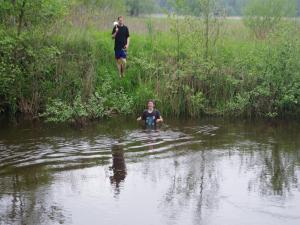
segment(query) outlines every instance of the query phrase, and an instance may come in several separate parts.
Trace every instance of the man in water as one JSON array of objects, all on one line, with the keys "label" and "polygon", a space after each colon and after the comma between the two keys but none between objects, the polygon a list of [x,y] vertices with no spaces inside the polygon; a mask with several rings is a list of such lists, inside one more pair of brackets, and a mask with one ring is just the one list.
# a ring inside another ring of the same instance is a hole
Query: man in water
[{"label": "man in water", "polygon": [[127,52],[129,45],[129,39],[130,41],[128,27],[124,25],[124,20],[123,16],[119,16],[118,19],[118,24],[114,26],[112,33],[112,38],[115,39],[115,46],[114,44],[115,56],[117,65],[120,77],[122,78],[124,76],[126,60]]},{"label": "man in water", "polygon": [[163,118],[161,116],[159,111],[154,108],[155,104],[153,100],[149,100],[147,103],[148,109],[144,110],[144,111],[141,116],[137,118],[137,122],[138,121],[144,120],[145,121],[145,125],[149,127],[149,126],[152,127],[156,126],[157,123],[159,123],[163,122]]}]

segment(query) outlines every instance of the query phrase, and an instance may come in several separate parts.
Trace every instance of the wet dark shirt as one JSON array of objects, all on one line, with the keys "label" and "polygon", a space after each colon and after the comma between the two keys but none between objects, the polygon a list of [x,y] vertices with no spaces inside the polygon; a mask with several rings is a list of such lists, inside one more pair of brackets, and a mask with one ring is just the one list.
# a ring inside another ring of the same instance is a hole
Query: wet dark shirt
[{"label": "wet dark shirt", "polygon": [[143,114],[142,115],[142,120],[146,121],[145,122],[145,125],[148,126],[156,126],[156,120],[159,119],[160,119],[160,112],[157,110],[153,110],[150,114],[150,112],[147,111],[149,110],[144,110]]},{"label": "wet dark shirt", "polygon": [[[125,46],[127,43],[127,38],[130,36],[129,33],[128,27],[124,25],[122,26],[117,25],[118,27],[118,31],[115,37],[115,43],[114,50],[122,50]],[[113,34],[115,33],[116,29],[116,27],[114,27],[112,33]]]}]

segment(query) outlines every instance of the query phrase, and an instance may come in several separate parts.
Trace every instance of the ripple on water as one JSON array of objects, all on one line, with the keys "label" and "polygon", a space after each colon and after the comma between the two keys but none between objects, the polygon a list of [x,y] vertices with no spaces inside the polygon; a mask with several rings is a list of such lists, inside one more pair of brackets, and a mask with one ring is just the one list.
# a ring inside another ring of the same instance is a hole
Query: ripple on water
[{"label": "ripple on water", "polygon": [[22,143],[18,144],[0,143],[0,174],[9,172],[9,171],[26,167],[45,166],[48,168],[56,168],[60,169],[78,166],[84,167],[103,163],[107,163],[113,158],[112,151],[113,146],[118,145],[127,160],[151,156],[155,156],[160,155],[164,157],[172,156],[176,151],[176,155],[185,150],[190,146],[201,143],[201,135],[212,135],[217,128],[213,126],[203,126],[199,127],[186,127],[187,133],[171,129],[161,130],[136,130],[125,132],[126,134],[117,139],[103,135],[95,136],[91,138],[85,137],[77,138],[51,137],[33,138],[27,139]]}]

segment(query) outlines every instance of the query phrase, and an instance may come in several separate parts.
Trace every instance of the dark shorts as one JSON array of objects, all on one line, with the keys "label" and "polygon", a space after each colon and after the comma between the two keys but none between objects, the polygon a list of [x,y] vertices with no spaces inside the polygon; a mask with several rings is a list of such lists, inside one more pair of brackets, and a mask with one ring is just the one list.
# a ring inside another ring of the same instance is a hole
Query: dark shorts
[{"label": "dark shorts", "polygon": [[123,48],[122,50],[115,50],[115,58],[118,59],[122,58],[126,59],[126,55],[127,57],[126,52]]}]

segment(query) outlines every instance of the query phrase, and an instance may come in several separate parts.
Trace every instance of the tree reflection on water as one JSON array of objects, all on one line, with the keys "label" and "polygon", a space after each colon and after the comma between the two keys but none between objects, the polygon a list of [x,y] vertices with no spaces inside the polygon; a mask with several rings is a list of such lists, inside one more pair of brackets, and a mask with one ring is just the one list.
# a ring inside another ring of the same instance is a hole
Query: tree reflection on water
[{"label": "tree reflection on water", "polygon": [[51,200],[51,195],[47,188],[52,179],[47,171],[39,171],[35,169],[27,169],[22,171],[18,171],[13,175],[0,178],[0,204],[1,208],[0,215],[0,224],[6,225],[11,224],[42,224],[57,223],[62,224],[69,220],[65,216],[62,206],[52,201]]},{"label": "tree reflection on water", "polygon": [[[287,194],[292,190],[290,189],[298,186],[298,179],[296,174],[298,161],[296,155],[290,153],[281,149],[280,144],[273,144],[265,146],[261,146],[259,151],[252,153],[252,157],[248,159],[248,162],[244,161],[248,169],[252,169],[253,173],[255,174],[253,179],[249,181],[249,190],[254,191],[258,188],[261,194],[266,195],[278,195],[282,196]],[[254,166],[258,169],[255,171],[253,170]],[[243,158],[246,156],[240,156]]]},{"label": "tree reflection on water", "polygon": [[184,212],[187,207],[191,207],[194,215],[195,224],[199,224],[203,219],[202,215],[206,209],[215,207],[218,203],[218,198],[219,182],[220,178],[218,170],[215,164],[216,163],[216,159],[214,155],[207,151],[201,151],[201,154],[194,154],[190,157],[182,161],[178,161],[174,160],[173,172],[171,177],[169,187],[161,204],[159,207],[170,210],[165,211],[166,216],[175,220]]},{"label": "tree reflection on water", "polygon": [[[83,197],[83,201],[89,199],[85,202],[93,208],[92,202],[97,203],[96,207],[103,209],[101,204],[108,200],[104,210],[118,212],[114,202],[109,194],[113,190],[115,198],[124,193],[125,201],[128,196],[134,200],[136,196],[136,190],[148,190],[141,204],[147,204],[147,200],[157,206],[159,211],[170,225],[175,221],[181,221],[182,218],[192,220],[194,224],[208,224],[209,215],[213,215],[220,207],[220,213],[225,214],[224,204],[238,211],[239,206],[243,206],[244,212],[250,212],[264,206],[264,200],[268,205],[271,199],[276,206],[276,201],[287,202],[291,200],[284,197],[299,191],[300,161],[300,127],[294,124],[290,126],[286,125],[271,126],[264,123],[240,123],[216,122],[213,126],[192,124],[179,127],[172,126],[151,132],[131,129],[119,129],[116,124],[109,132],[99,136],[99,132],[91,130],[67,138],[47,137],[48,143],[40,148],[33,142],[35,153],[43,159],[49,159],[38,153],[53,153],[55,161],[45,161],[47,166],[43,166],[34,160],[26,166],[20,167],[18,156],[16,162],[8,169],[9,157],[15,155],[29,159],[34,153],[21,145],[16,149],[7,150],[8,143],[1,149],[3,158],[0,164],[0,225],[15,224],[47,224],[72,222],[67,212],[76,213],[76,209],[72,203],[67,204],[64,200],[74,197]],[[72,173],[72,182],[64,179],[59,180],[59,172],[50,169],[57,168],[64,174],[63,178],[68,177],[68,168]],[[106,169],[108,160],[111,160],[111,173],[102,176],[98,169],[102,171]],[[78,176],[88,174],[93,169],[97,170],[83,182]],[[271,207],[266,206],[267,211],[276,215],[290,217],[286,214],[273,213]],[[69,182],[74,186],[73,196],[69,196]],[[62,199],[55,199],[63,190],[67,190]],[[248,199],[252,200],[251,209],[247,208]],[[98,187],[103,188],[97,191],[93,182],[97,182]],[[91,193],[91,196],[80,195],[80,193]],[[102,182],[109,176],[108,183]],[[57,160],[61,155],[63,160]],[[85,188],[89,191],[84,192]]]}]

